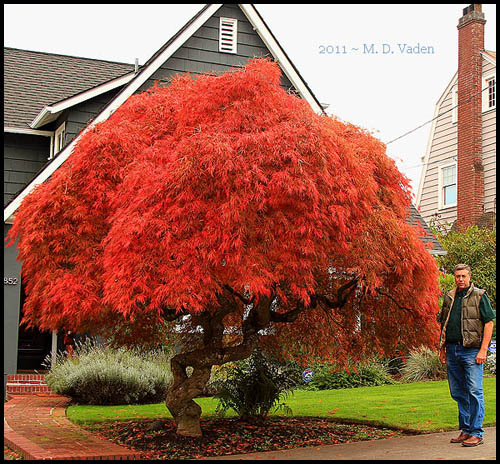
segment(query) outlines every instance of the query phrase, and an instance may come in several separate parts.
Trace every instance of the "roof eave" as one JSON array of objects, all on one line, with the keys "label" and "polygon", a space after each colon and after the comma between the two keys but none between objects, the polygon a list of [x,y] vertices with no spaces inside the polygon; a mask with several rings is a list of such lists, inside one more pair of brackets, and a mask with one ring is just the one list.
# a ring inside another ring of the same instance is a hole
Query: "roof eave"
[{"label": "roof eave", "polygon": [[496,66],[496,57],[493,56],[489,51],[485,50],[483,51],[481,51],[480,54],[489,62],[495,66]]},{"label": "roof eave", "polygon": [[4,126],[4,133],[11,133],[29,135],[35,135],[52,137],[54,135],[54,131],[39,130],[31,129],[26,127],[8,126]]},{"label": "roof eave", "polygon": [[292,84],[317,114],[326,114],[320,102],[312,92],[309,87],[283,49],[253,4],[239,4],[241,9],[269,50],[272,54],[276,61],[280,64],[282,69]]},{"label": "roof eave", "polygon": [[59,113],[54,114],[53,108],[50,106],[45,106],[35,118],[29,125],[32,129],[36,129],[41,127],[57,119]]},{"label": "roof eave", "polygon": [[57,119],[64,110],[91,99],[116,88],[128,84],[134,77],[136,72],[130,72],[117,78],[112,79],[104,83],[74,95],[68,98],[55,103],[49,106],[45,106],[29,125],[33,129],[39,128]]}]

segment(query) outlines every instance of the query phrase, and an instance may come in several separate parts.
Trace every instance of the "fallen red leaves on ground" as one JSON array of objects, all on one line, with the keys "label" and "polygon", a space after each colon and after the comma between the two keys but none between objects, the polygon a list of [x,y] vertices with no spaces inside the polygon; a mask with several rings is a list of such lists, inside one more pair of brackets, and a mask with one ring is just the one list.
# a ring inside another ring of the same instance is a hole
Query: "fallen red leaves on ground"
[{"label": "fallen red leaves on ground", "polygon": [[344,424],[318,418],[302,418],[272,417],[260,423],[250,423],[236,419],[202,419],[201,424],[204,435],[200,438],[179,437],[175,432],[175,423],[171,420],[139,420],[93,424],[92,430],[108,440],[143,452],[143,459],[200,459],[207,457],[291,449],[300,447],[328,445],[384,438],[392,438],[408,434],[408,432],[358,424]]}]

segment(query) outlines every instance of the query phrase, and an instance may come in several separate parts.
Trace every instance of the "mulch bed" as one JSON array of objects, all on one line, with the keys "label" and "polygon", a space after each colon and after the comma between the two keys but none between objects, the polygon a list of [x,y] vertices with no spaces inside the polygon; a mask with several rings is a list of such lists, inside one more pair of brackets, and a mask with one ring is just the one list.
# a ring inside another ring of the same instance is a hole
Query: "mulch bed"
[{"label": "mulch bed", "polygon": [[260,423],[251,423],[236,419],[201,419],[201,426],[204,436],[198,439],[176,436],[174,422],[168,419],[162,420],[138,420],[95,424],[86,427],[104,438],[144,453],[142,459],[200,459],[217,456],[289,449],[303,447],[327,445],[386,438],[392,438],[416,433],[357,424],[343,424],[326,419],[304,418],[271,417]]}]

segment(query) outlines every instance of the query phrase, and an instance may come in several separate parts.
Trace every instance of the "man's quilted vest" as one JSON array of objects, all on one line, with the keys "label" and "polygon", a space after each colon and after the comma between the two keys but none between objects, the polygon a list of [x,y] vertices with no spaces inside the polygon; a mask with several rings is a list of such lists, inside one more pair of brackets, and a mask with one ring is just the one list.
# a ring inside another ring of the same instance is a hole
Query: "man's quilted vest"
[{"label": "man's quilted vest", "polygon": [[[480,302],[481,298],[485,292],[485,290],[477,288],[471,283],[469,290],[462,300],[461,325],[462,338],[464,347],[480,347],[482,341],[484,326],[480,313]],[[457,289],[456,288],[446,294],[443,301],[442,309],[436,318],[441,324],[441,329],[440,348],[446,343],[446,329]]]}]

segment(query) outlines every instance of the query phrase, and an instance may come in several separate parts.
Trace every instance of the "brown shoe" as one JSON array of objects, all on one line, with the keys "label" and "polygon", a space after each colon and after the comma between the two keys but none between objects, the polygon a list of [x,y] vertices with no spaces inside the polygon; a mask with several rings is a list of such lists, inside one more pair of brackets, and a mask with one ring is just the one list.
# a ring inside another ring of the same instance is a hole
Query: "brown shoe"
[{"label": "brown shoe", "polygon": [[462,446],[471,447],[477,446],[483,443],[484,442],[482,438],[474,436],[471,436],[462,442]]},{"label": "brown shoe", "polygon": [[472,437],[464,432],[461,432],[459,436],[457,438],[453,438],[449,441],[452,443],[463,443],[464,441],[465,440]]}]

